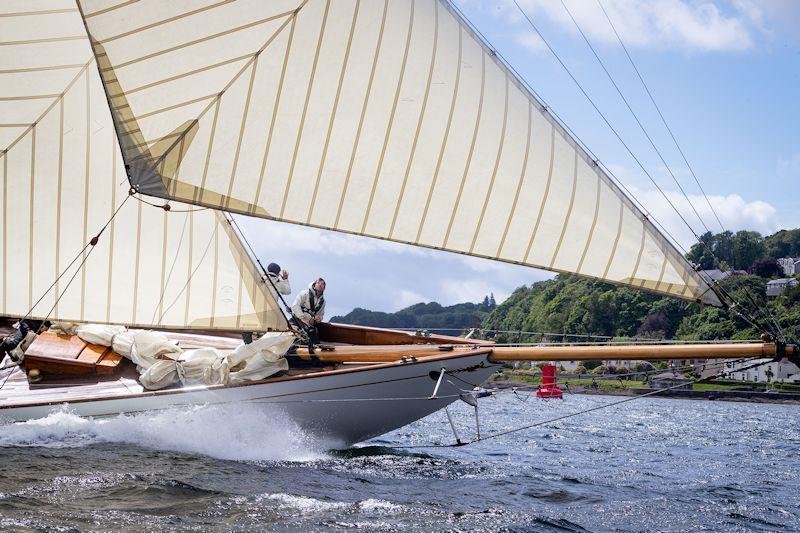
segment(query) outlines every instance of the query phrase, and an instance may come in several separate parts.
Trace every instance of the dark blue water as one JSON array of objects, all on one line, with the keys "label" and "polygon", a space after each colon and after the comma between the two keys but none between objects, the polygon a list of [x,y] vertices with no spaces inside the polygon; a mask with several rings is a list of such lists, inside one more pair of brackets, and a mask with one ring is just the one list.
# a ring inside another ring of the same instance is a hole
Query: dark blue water
[{"label": "dark blue water", "polygon": [[[800,406],[645,399],[463,448],[412,450],[394,448],[413,443],[448,442],[453,439],[442,412],[356,449],[328,452],[281,420],[264,421],[263,413],[243,409],[224,411],[206,408],[90,422],[61,411],[40,422],[0,426],[0,530],[35,530],[72,527],[81,530],[335,530],[349,528],[383,531],[435,530],[580,531],[792,530],[800,528]],[[615,400],[599,396],[570,396],[564,401],[521,401],[509,395],[481,400],[481,422],[485,434]],[[455,409],[460,430],[467,437],[474,429],[471,412],[463,403]]]}]

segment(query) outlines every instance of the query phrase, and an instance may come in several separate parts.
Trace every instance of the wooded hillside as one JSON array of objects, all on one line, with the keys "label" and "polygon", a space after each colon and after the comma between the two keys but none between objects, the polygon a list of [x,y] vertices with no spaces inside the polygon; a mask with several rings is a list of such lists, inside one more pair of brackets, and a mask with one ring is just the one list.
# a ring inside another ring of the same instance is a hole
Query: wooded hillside
[{"label": "wooded hillside", "polygon": [[[517,288],[501,305],[496,305],[493,295],[482,302],[443,306],[435,302],[416,304],[395,313],[378,312],[357,308],[346,315],[334,317],[330,321],[380,327],[416,328],[453,334],[480,326],[488,337],[501,342],[521,342],[537,340],[542,336],[527,336],[509,332],[520,331],[550,333],[549,340],[561,340],[560,334],[587,335],[601,337],[627,337],[694,340],[733,339],[756,339],[762,331],[737,315],[734,311],[699,305],[681,300],[567,275],[560,275],[552,279]],[[727,277],[719,283],[744,308],[755,314],[759,322],[775,319],[788,338],[800,340],[800,287],[790,288],[777,298],[766,298],[767,280],[785,276],[776,261],[787,256],[800,257],[800,229],[781,231],[766,237],[752,231],[726,232],[701,236],[707,247],[696,243],[686,257],[703,269],[737,270],[749,273]]]},{"label": "wooded hillside", "polygon": [[[624,337],[644,337],[692,340],[733,339],[756,339],[760,331],[732,311],[699,305],[672,298],[662,297],[625,287],[617,287],[602,282],[561,275],[554,279],[519,288],[484,321],[485,330],[515,330]],[[787,336],[797,340],[800,336],[800,288],[790,288],[777,298],[766,299],[766,284],[767,280],[786,276],[776,262],[780,257],[800,257],[800,229],[780,231],[767,237],[752,231],[728,232],[702,235],[702,240],[707,246],[696,243],[686,257],[702,269],[743,270],[749,274],[728,277],[720,283],[742,307],[754,313],[760,321],[775,319]],[[503,342],[518,340],[513,334],[499,333],[494,337]]]}]

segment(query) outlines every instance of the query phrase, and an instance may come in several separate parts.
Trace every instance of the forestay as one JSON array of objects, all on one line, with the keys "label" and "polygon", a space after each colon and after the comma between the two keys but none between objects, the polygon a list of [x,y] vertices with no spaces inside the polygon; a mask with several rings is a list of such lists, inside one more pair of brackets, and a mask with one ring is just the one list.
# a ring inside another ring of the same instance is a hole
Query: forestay
[{"label": "forestay", "polygon": [[50,316],[53,320],[86,321],[180,328],[264,330],[286,328],[274,301],[227,222],[215,211],[173,202],[169,212],[130,198],[106,229],[81,270],[80,266],[93,238],[128,197],[129,188],[108,107],[78,9],[73,0],[5,1],[0,6],[0,185],[2,256],[0,263],[0,314],[7,316]]},{"label": "forestay", "polygon": [[719,299],[678,252],[480,40],[445,0],[234,0],[162,1],[78,0],[91,35],[133,186],[148,194],[236,212],[581,275],[718,305]]}]

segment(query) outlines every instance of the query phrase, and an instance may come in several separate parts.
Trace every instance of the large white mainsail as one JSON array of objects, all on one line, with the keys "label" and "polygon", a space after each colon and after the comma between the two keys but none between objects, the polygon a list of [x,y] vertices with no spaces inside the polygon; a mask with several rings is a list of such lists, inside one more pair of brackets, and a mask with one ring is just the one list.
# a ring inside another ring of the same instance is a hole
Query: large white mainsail
[{"label": "large white mainsail", "polygon": [[446,0],[232,0],[162,1],[78,0],[103,78],[132,185],[147,194],[230,211],[581,275],[716,305],[719,298],[672,245],[576,143],[468,27]]},{"label": "large white mainsail", "polygon": [[0,185],[2,256],[0,260],[0,315],[49,317],[59,320],[180,328],[262,330],[287,328],[279,309],[223,216],[215,211],[173,202],[169,212],[130,198],[111,221],[83,266],[82,249],[91,250],[90,242],[126,199],[130,190],[108,107],[82,21],[74,0],[3,1],[0,7]]}]

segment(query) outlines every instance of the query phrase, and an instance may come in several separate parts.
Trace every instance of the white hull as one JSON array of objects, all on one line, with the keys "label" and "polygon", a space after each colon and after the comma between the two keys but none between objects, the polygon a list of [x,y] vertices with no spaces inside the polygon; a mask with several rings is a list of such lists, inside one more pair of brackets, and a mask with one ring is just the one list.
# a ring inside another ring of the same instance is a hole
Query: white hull
[{"label": "white hull", "polygon": [[[487,361],[487,349],[422,358],[413,363],[396,363],[354,367],[316,374],[279,378],[230,386],[197,387],[158,391],[34,403],[0,403],[0,418],[12,421],[22,421],[44,417],[67,404],[71,411],[80,416],[95,417],[164,409],[192,405],[215,405],[235,403],[249,403],[277,407],[305,432],[316,437],[345,446],[389,432],[428,415],[457,400],[458,395],[485,381],[497,366]],[[436,378],[443,367],[448,371],[438,390],[436,399],[430,399],[437,382]]]}]

